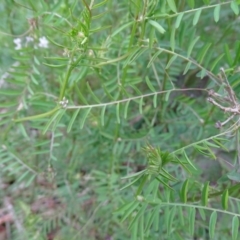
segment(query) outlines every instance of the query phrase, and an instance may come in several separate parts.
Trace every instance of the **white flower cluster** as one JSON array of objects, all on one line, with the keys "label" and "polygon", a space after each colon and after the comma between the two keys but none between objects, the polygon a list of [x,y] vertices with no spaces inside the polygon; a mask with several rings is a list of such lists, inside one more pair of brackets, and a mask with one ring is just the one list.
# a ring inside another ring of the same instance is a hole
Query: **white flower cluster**
[{"label": "white flower cluster", "polygon": [[61,102],[60,100],[59,103],[62,107],[62,108],[66,108],[68,104],[68,101],[64,96]]},{"label": "white flower cluster", "polygon": [[15,38],[13,42],[16,44],[15,49],[16,50],[20,50],[22,48],[21,43],[21,39],[20,38],[16,38],[16,40]]},{"label": "white flower cluster", "polygon": [[[48,48],[48,45],[49,43],[46,37],[44,36],[39,38],[39,42],[38,45],[35,46],[36,49],[38,47],[43,48]],[[15,38],[13,41],[16,46],[15,45],[15,50],[19,50],[23,47],[22,42],[23,40],[20,38]],[[27,36],[25,40],[25,45],[26,47],[29,43],[34,41],[33,37]]]},{"label": "white flower cluster", "polygon": [[48,48],[48,43],[49,43],[47,39],[45,38],[47,37],[42,36],[44,37],[39,38],[39,42],[38,46],[41,48]]}]

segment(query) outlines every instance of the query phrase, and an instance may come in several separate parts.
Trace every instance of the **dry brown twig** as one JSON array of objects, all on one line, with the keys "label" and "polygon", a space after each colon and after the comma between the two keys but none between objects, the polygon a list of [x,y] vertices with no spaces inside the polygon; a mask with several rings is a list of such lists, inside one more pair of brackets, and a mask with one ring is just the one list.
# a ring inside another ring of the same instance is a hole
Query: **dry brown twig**
[{"label": "dry brown twig", "polygon": [[[224,70],[224,68],[220,68],[222,79],[223,86],[228,96],[223,96],[217,93],[212,90],[209,90],[209,96],[207,99],[208,101],[217,107],[222,110],[226,113],[231,113],[231,115],[228,119],[223,122],[217,121],[216,125],[214,125],[218,128],[220,128],[226,124],[233,118],[237,115],[240,114],[240,105],[237,100],[235,93],[230,85]],[[226,103],[231,106],[228,106],[226,107],[221,105],[219,102],[224,103]]]}]

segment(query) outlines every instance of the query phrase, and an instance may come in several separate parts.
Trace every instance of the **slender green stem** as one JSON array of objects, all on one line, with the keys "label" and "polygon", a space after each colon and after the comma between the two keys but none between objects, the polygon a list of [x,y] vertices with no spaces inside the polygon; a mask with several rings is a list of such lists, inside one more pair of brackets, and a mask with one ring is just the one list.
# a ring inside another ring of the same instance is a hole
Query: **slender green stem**
[{"label": "slender green stem", "polygon": [[21,122],[31,120],[35,120],[46,117],[50,116],[56,112],[60,109],[62,108],[58,107],[55,107],[55,108],[50,111],[49,111],[45,113],[40,114],[32,116],[25,117],[23,118],[13,119],[14,122]]},{"label": "slender green stem", "polygon": [[159,19],[164,17],[165,19],[167,18],[171,18],[176,17],[181,14],[183,13],[185,14],[197,12],[199,10],[204,10],[208,9],[215,8],[215,7],[220,5],[220,6],[224,5],[231,4],[232,1],[227,1],[229,2],[226,2],[210,5],[198,8],[191,9],[183,12],[179,12],[174,14],[163,14],[155,15],[152,17],[147,18],[150,19]]},{"label": "slender green stem", "polygon": [[240,214],[217,208],[216,208],[205,206],[198,205],[185,203],[177,203],[163,202],[159,203],[151,202],[150,201],[147,203],[151,204],[156,205],[156,204],[162,206],[160,207],[169,206],[173,206],[173,207],[175,206],[192,208],[203,209],[211,211],[214,211],[222,213],[240,217]]}]

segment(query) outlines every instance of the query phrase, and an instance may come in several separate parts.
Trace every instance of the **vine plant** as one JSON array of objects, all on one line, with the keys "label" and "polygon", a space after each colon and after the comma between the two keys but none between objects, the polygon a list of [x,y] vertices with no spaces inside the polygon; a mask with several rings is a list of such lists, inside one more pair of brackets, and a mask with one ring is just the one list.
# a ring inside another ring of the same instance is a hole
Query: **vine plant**
[{"label": "vine plant", "polygon": [[[15,63],[6,71],[7,77],[2,78],[0,123],[2,127],[0,152],[2,171],[1,182],[6,182],[10,189],[19,188],[21,182],[28,195],[10,190],[10,197],[16,195],[20,200],[12,205],[15,212],[10,214],[13,225],[12,239],[18,239],[19,231],[27,239],[44,239],[51,234],[70,239],[119,239],[129,239],[129,231],[132,239],[174,239],[210,238],[215,239],[238,239],[240,210],[239,195],[239,117],[240,109],[238,99],[240,44],[237,40],[238,30],[235,26],[239,20],[239,1],[173,1],[140,0],[128,1],[79,1],[40,2],[28,1],[13,3],[13,14],[16,7],[21,7],[22,13],[30,15],[28,30],[22,24],[19,29],[25,34],[18,33],[13,22],[8,23],[13,26],[10,33],[5,29],[0,29],[7,42],[9,37],[32,37],[33,44],[28,42],[12,53]],[[32,46],[44,33],[52,48],[42,49]],[[55,207],[44,209],[38,200],[42,193]],[[213,180],[205,171],[211,168],[221,175]],[[221,170],[208,165],[202,165],[204,159],[220,166]],[[233,154],[232,160],[221,157],[228,151]],[[83,214],[75,213],[80,208]]]}]

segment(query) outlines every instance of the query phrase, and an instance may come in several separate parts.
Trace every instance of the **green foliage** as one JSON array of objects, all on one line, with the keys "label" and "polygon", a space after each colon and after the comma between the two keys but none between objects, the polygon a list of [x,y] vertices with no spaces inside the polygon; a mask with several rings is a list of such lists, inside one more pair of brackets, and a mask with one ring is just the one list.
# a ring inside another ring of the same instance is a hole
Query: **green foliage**
[{"label": "green foliage", "polygon": [[0,120],[0,159],[1,211],[0,221],[8,239],[222,239],[239,239],[240,196],[239,157],[239,71],[240,47],[238,25],[239,1],[178,1],[172,0],[94,1],[42,1],[8,1],[0,3],[0,9],[3,21],[0,30],[1,37]]}]

